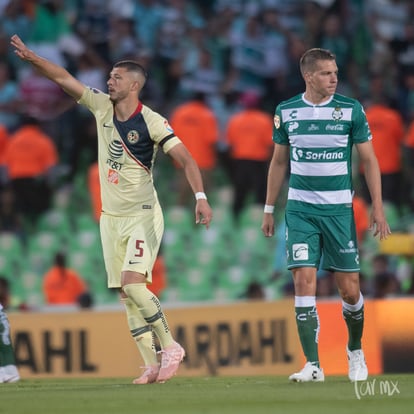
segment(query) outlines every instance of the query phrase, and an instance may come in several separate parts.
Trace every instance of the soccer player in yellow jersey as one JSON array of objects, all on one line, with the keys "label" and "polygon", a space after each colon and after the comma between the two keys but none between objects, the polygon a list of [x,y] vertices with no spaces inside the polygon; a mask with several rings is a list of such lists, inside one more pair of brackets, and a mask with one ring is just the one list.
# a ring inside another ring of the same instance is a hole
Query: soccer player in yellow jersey
[{"label": "soccer player in yellow jersey", "polygon": [[[196,198],[195,221],[208,227],[212,218],[212,211],[205,195],[200,170],[188,151],[163,117],[141,103],[139,96],[147,77],[144,68],[134,61],[124,61],[114,64],[107,81],[108,93],[86,87],[63,68],[39,56],[29,49],[15,34],[11,39],[16,55],[33,65],[43,75],[56,83],[79,103],[87,107],[95,115],[98,134],[98,158],[102,205],[100,222],[101,238],[109,288],[120,288],[130,331],[144,360],[145,372],[133,383],[142,384],[167,381],[175,374],[185,354],[184,350],[173,338],[158,298],[146,287],[151,282],[152,270],[162,238],[164,225],[162,212],[153,183],[152,169],[156,154],[159,147],[181,165]],[[159,364],[152,343],[152,330],[157,335],[161,346],[161,364]]]}]

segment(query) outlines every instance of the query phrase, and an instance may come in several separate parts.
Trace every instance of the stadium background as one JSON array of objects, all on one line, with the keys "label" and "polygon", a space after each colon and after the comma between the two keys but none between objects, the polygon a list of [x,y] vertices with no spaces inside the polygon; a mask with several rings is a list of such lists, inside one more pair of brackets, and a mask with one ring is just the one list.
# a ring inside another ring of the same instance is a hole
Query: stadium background
[{"label": "stadium background", "polygon": [[[175,204],[175,182],[161,177],[175,177],[175,169],[161,153],[154,175],[161,202],[164,207],[166,224],[163,252],[166,261],[168,286],[162,296],[170,313],[173,327],[183,323],[193,326],[188,309],[198,310],[207,319],[217,306],[237,306],[251,314],[255,306],[266,309],[277,319],[286,317],[291,325],[289,294],[289,275],[285,273],[275,275],[283,265],[282,250],[283,236],[268,240],[261,236],[260,229],[262,207],[249,202],[242,214],[239,226],[234,226],[231,209],[233,190],[223,164],[214,170],[214,186],[208,196],[214,209],[214,222],[208,233],[193,227],[192,207],[180,207]],[[337,63],[346,65],[340,91],[351,93],[363,101],[369,96],[369,79],[373,72],[383,75],[387,91],[392,93],[393,106],[399,108],[408,129],[411,119],[409,95],[401,93],[407,88],[403,84],[405,73],[398,54],[391,48],[392,40],[411,41],[404,30],[414,12],[409,1],[283,1],[271,0],[261,2],[237,1],[204,2],[200,1],[127,1],[115,12],[112,1],[60,1],[60,11],[66,16],[74,34],[84,25],[93,24],[93,9],[96,17],[108,18],[105,7],[121,20],[150,3],[150,7],[157,7],[165,19],[178,12],[184,16],[183,25],[205,35],[211,41],[210,35],[206,28],[218,10],[222,12],[228,7],[235,11],[233,36],[242,35],[245,21],[269,5],[277,10],[280,21],[291,31],[305,36],[313,34],[306,42],[323,42],[324,36],[314,26],[329,14],[338,16],[343,26],[342,39],[349,40],[350,58]],[[61,325],[65,318],[75,321],[88,321],[84,313],[68,314],[44,306],[42,292],[42,276],[50,266],[56,250],[62,248],[68,252],[70,263],[87,281],[93,294],[95,306],[90,315],[91,321],[102,312],[115,312],[110,317],[117,321],[118,297],[107,290],[97,225],[93,215],[87,183],[87,170],[94,158],[93,146],[65,147],[62,143],[72,118],[58,120],[63,135],[54,137],[59,148],[63,171],[71,172],[62,175],[56,185],[51,208],[38,219],[35,226],[27,226],[27,244],[23,245],[17,234],[0,232],[0,272],[12,281],[12,304],[11,321],[17,332],[29,332],[29,337],[33,336],[33,351],[44,359],[44,344],[36,337],[47,329],[59,338],[65,330]],[[409,314],[412,298],[406,295],[410,288],[409,279],[400,299],[375,302],[373,314],[386,321],[381,310],[400,309],[393,323],[373,327],[373,356],[378,372],[412,370],[405,349],[412,350],[414,340],[409,330],[401,327],[399,314]],[[400,238],[382,247],[369,236],[364,241],[362,263],[364,273],[368,279],[372,276],[371,258],[380,251],[389,254],[396,266],[411,266],[414,249],[412,239],[413,225],[409,191],[405,191],[403,214],[395,206],[387,204],[387,214],[394,233],[402,232],[408,239],[403,245]],[[141,59],[149,52],[155,56],[152,67],[155,83],[162,85],[159,95],[147,93],[147,99],[167,115],[187,96],[180,88],[180,76],[172,79],[178,87],[172,92],[164,82],[168,75],[162,71],[161,49],[154,51],[141,43],[147,41],[135,31],[136,41],[132,46]],[[6,14],[7,1],[3,1],[0,19],[2,54],[11,64],[16,82],[20,69],[7,47],[8,37],[14,32],[31,37],[24,27],[33,27],[35,7],[50,2],[16,1],[17,15]],[[269,87],[263,95],[265,107],[271,114],[278,99],[302,86],[289,78],[286,91]],[[263,303],[246,302],[246,289],[252,281],[263,285],[265,296]],[[287,73],[293,73],[297,61],[289,61],[291,49],[286,55],[279,54]],[[384,361],[384,353],[390,349],[399,349],[400,361]],[[338,328],[327,320],[328,331],[337,341],[336,348],[344,337],[336,333]],[[293,360],[299,367],[301,362],[295,339],[290,338]],[[241,373],[256,372],[247,363],[233,369]],[[94,333],[101,325],[89,321],[85,329]],[[76,60],[69,52],[68,66],[76,72]],[[228,312],[229,323],[237,323],[238,312]],[[66,375],[65,370],[53,365],[52,375]],[[276,371],[291,371],[290,364],[274,367]],[[166,30],[168,20],[160,21],[157,31]],[[275,37],[290,48],[292,44],[283,42],[284,32]],[[333,47],[341,59],[341,47],[332,42]],[[212,374],[204,365],[196,373]],[[108,32],[119,40],[115,25]],[[18,309],[23,303],[30,313],[21,313]],[[234,89],[254,86],[254,84],[238,84]],[[382,29],[382,37],[375,37],[375,29]],[[108,48],[108,57],[114,57],[115,49]],[[326,300],[335,304],[338,299],[335,295]],[[356,29],[355,22],[359,22],[365,30]],[[184,27],[180,27],[181,39],[185,38]],[[360,69],[351,76],[347,69]],[[280,214],[277,218],[280,224],[283,212],[280,204]],[[66,329],[79,332],[73,324]],[[264,76],[259,86],[270,80]],[[395,12],[388,14],[391,3]],[[245,301],[238,305],[233,304],[240,300]],[[80,116],[71,111],[70,116]],[[34,374],[28,368],[27,375]],[[356,37],[347,37],[352,32]],[[350,62],[358,65],[351,68]],[[28,26],[21,24],[27,20]]]}]

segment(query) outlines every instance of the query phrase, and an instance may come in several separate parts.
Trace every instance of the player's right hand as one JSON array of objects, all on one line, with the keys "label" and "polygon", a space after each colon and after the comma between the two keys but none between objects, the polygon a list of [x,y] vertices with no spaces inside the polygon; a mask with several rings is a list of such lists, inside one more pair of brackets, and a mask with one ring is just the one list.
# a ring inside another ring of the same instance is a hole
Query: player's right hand
[{"label": "player's right hand", "polygon": [[211,207],[210,206],[206,199],[201,199],[197,201],[195,209],[196,223],[196,224],[200,224],[205,225],[206,229],[208,229],[213,216]]},{"label": "player's right hand", "polygon": [[274,234],[274,219],[273,214],[269,213],[264,213],[263,218],[262,224],[261,228],[263,233],[266,237],[272,237]]}]

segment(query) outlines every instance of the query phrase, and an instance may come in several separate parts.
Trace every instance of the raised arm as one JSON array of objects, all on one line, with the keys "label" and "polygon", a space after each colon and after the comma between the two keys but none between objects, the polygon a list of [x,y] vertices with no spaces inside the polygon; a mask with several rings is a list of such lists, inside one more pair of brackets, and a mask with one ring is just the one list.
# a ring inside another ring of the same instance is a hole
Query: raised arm
[{"label": "raised arm", "polygon": [[43,75],[57,84],[68,94],[76,100],[80,99],[86,86],[75,78],[64,68],[39,56],[27,47],[17,34],[11,37],[11,44],[15,49],[15,54],[23,60],[28,62],[40,72]]}]

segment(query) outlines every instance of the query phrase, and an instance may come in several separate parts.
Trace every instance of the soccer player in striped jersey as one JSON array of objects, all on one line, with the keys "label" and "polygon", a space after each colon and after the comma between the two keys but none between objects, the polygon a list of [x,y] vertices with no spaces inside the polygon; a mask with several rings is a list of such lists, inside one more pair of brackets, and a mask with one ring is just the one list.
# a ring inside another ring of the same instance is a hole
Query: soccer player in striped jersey
[{"label": "soccer player in striped jersey", "polygon": [[372,137],[363,108],[357,100],[337,94],[338,72],[335,56],[328,50],[314,48],[305,52],[300,60],[300,69],[305,82],[305,92],[281,103],[276,107],[273,132],[274,150],[268,173],[267,193],[262,226],[263,234],[268,237],[274,235],[274,206],[286,176],[287,169],[290,162],[290,178],[285,212],[287,263],[293,275],[295,294],[295,309],[298,333],[307,362],[302,370],[290,376],[290,380],[299,382],[324,381],[324,374],[319,362],[318,348],[319,320],[316,305],[317,271],[319,267],[334,272],[338,290],[342,300],[342,313],[348,329],[349,338],[346,349],[349,365],[349,380],[354,381],[367,380],[368,372],[361,343],[364,319],[364,301],[359,282],[359,256],[352,200],[352,151],[354,144],[364,169],[366,182],[370,192],[372,205],[370,221],[374,236],[384,239],[391,232],[383,211],[380,171],[371,141]]},{"label": "soccer player in striped jersey", "polygon": [[10,324],[7,315],[5,311],[9,303],[9,281],[4,277],[0,276],[0,383],[8,383],[20,381],[20,375],[17,366],[10,333]]},{"label": "soccer player in striped jersey", "polygon": [[[138,63],[129,60],[116,63],[109,74],[108,93],[86,87],[63,68],[39,56],[25,46],[18,36],[14,35],[10,40],[17,56],[33,65],[39,72],[56,83],[79,103],[88,108],[95,116],[98,134],[98,162],[102,204],[102,213],[100,219],[101,240],[109,288],[119,288],[125,306],[129,328],[144,361],[146,371],[134,381],[135,385],[167,381],[175,374],[185,354],[184,349],[174,340],[158,298],[146,286],[152,279],[152,270],[160,246],[164,228],[163,215],[154,186],[152,171],[157,151],[160,148],[182,167],[196,200],[195,221],[208,227],[212,218],[212,212],[205,193],[199,168],[187,149],[175,134],[165,118],[142,103],[138,98],[147,78],[146,70]],[[152,341],[152,330],[157,336],[161,346],[161,364],[159,365]]]}]

